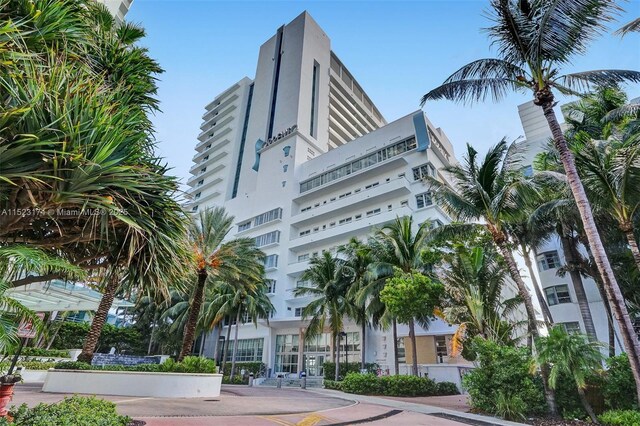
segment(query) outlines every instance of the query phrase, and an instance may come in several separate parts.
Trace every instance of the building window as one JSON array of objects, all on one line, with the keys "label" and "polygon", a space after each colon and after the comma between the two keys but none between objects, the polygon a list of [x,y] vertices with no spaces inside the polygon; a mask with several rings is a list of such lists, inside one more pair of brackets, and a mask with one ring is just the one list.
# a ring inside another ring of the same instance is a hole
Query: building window
[{"label": "building window", "polygon": [[434,219],[436,220],[431,221],[430,225],[430,229],[435,229],[443,226],[444,225],[443,222],[438,219]]},{"label": "building window", "polygon": [[[315,138],[316,137],[318,116],[317,118],[318,108],[318,97],[319,77],[320,75],[318,62],[314,61],[312,77],[311,109],[310,120],[310,135]],[[309,150],[313,155],[313,151]]]},{"label": "building window", "polygon": [[382,162],[416,148],[416,142],[415,137],[412,137],[386,147],[332,170],[323,173],[309,180],[300,183],[300,192],[302,193],[349,175],[371,167],[380,162]]},{"label": "building window", "polygon": [[264,262],[265,268],[277,268],[278,264],[278,256],[277,254],[273,254],[265,257],[265,261]]},{"label": "building window", "polygon": [[238,232],[242,232],[247,230],[251,228],[251,221],[248,221],[238,225]]},{"label": "building window", "polygon": [[213,145],[210,144],[206,145],[205,150],[211,148],[211,146]]},{"label": "building window", "polygon": [[581,333],[581,330],[579,322],[566,322],[564,323],[559,323],[564,329],[566,333],[571,334],[576,334]]},{"label": "building window", "polygon": [[428,176],[435,178],[436,176],[436,170],[434,166],[430,163],[425,164],[421,165],[412,169],[414,182],[415,181],[421,180]]},{"label": "building window", "polygon": [[[236,354],[236,361],[241,362],[262,362],[264,343],[264,338],[256,338],[254,339],[239,339],[238,342]],[[234,341],[230,340],[226,346],[225,344],[226,359],[231,359],[233,353]]]},{"label": "building window", "polygon": [[301,317],[304,309],[304,307],[296,307],[294,311],[294,316],[297,317]]},{"label": "building window", "polygon": [[255,238],[255,245],[256,247],[260,247],[271,244],[278,243],[279,241],[280,235],[280,231],[273,231],[259,236]]},{"label": "building window", "polygon": [[254,222],[254,226],[262,225],[262,224],[277,220],[282,218],[282,208],[276,208],[260,215],[255,217]]},{"label": "building window", "polygon": [[303,287],[307,287],[309,285],[309,281],[307,280],[297,280],[296,283],[296,288]]},{"label": "building window", "polygon": [[200,172],[201,174],[205,172],[206,172],[207,168],[206,167],[202,167],[204,168],[201,168]]},{"label": "building window", "polygon": [[538,257],[538,261],[540,266],[542,270],[546,270],[559,268],[561,266],[559,257],[557,251],[551,251],[540,254]]},{"label": "building window", "polygon": [[270,279],[264,280],[267,287],[267,293],[273,294],[274,292],[275,294],[276,286],[276,280]]},{"label": "building window", "polygon": [[377,208],[366,212],[366,216],[369,217],[380,213],[381,211],[381,209],[379,208]]},{"label": "building window", "polygon": [[567,285],[558,285],[554,286],[545,288],[546,299],[549,306],[566,303],[571,303],[571,299],[569,290]]},{"label": "building window", "polygon": [[311,209],[313,207],[309,206],[301,209],[301,213],[304,212],[305,212]]},{"label": "building window", "polygon": [[416,200],[417,208],[422,208],[433,205],[432,197],[430,192],[420,194],[416,195]]},{"label": "building window", "polygon": [[526,165],[522,170],[523,174],[525,177],[529,177],[533,176],[533,169],[531,165]]},{"label": "building window", "polygon": [[201,192],[199,192],[196,194],[195,195],[194,199],[197,200],[201,197]]},{"label": "building window", "polygon": [[297,373],[298,371],[299,335],[295,334],[291,334],[287,335],[276,335],[276,342],[275,373]]},{"label": "building window", "polygon": [[197,184],[197,186],[202,186],[204,182],[204,179],[200,180],[199,180]]},{"label": "building window", "polygon": [[196,205],[197,206],[193,206],[191,211],[193,212],[197,212],[198,210],[198,206]]},{"label": "building window", "polygon": [[342,224],[350,223],[352,221],[352,217],[347,217],[349,218],[345,218],[338,221],[339,225],[344,225]]},{"label": "building window", "polygon": [[205,161],[209,159],[209,155],[206,155],[205,158],[204,156],[202,161]]},{"label": "building window", "polygon": [[448,350],[447,345],[446,336],[435,336],[436,354],[437,361],[440,362],[441,359],[448,356]]},{"label": "building window", "polygon": [[311,231],[309,229],[307,230],[301,231],[299,234],[300,237],[307,235],[309,235]]},{"label": "building window", "polygon": [[397,340],[397,345],[398,363],[406,363],[406,357],[405,342],[403,337],[399,337]]},{"label": "building window", "polygon": [[297,258],[299,263],[300,262],[301,262],[309,260],[310,257],[308,253],[300,255]]}]

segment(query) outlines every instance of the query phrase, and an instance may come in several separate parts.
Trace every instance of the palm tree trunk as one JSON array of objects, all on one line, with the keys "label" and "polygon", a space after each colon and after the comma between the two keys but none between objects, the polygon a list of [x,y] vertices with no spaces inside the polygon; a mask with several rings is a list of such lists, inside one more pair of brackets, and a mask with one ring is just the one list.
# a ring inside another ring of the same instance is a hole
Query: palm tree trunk
[{"label": "palm tree trunk", "polygon": [[630,247],[636,265],[640,270],[640,249],[638,248],[638,244],[634,234],[632,226],[627,226],[623,231],[626,237]]},{"label": "palm tree trunk", "polygon": [[227,359],[226,355],[228,351],[228,347],[231,333],[232,324],[230,318],[229,321],[226,338],[225,342],[223,345],[223,352],[222,356],[221,369],[223,375],[226,364],[226,359]]},{"label": "palm tree trunk", "polygon": [[412,375],[418,376],[418,372],[417,351],[415,331],[415,324],[413,319],[411,319],[408,324],[409,326],[409,333],[410,339],[412,343]]},{"label": "palm tree trunk", "polygon": [[366,335],[367,326],[366,321],[363,321],[361,328],[361,370],[364,370],[365,368],[366,359],[365,354],[366,343],[366,339],[365,335]]},{"label": "palm tree trunk", "polygon": [[187,356],[191,353],[195,337],[196,328],[204,297],[204,290],[207,277],[206,271],[200,271],[198,275],[198,281],[194,291],[194,293],[189,312],[189,316],[186,324],[184,330],[183,342],[180,354],[179,353],[178,361],[182,361]]},{"label": "palm tree trunk", "polygon": [[235,374],[236,361],[236,357],[238,345],[238,334],[242,310],[240,309],[239,308],[236,317],[236,322],[234,342],[233,350],[232,355],[232,363],[230,377],[230,381],[232,381]]},{"label": "palm tree trunk", "polygon": [[594,424],[599,424],[597,417],[591,405],[586,398],[586,396],[583,388],[578,387],[577,389],[580,400],[585,410],[592,420]]},{"label": "palm tree trunk", "polygon": [[597,341],[597,337],[594,323],[586,293],[578,266],[577,251],[575,245],[575,239],[571,240],[567,235],[565,229],[562,229],[559,235],[566,262],[569,269],[569,273],[576,296],[581,316],[585,327],[585,331],[589,340],[593,342]]},{"label": "palm tree trunk", "polygon": [[502,255],[506,262],[511,276],[516,283],[519,294],[523,301],[527,315],[528,323],[528,330],[530,338],[535,338],[539,336],[535,311],[533,307],[531,296],[521,276],[512,253],[505,239],[497,239],[496,243],[498,246]]},{"label": "palm tree trunk", "polygon": [[84,341],[82,351],[78,357],[78,361],[91,363],[98,341],[107,318],[108,313],[111,308],[117,291],[120,286],[120,276],[116,271],[112,271],[109,277],[97,310],[94,317],[89,331]]},{"label": "palm tree trunk", "polygon": [[542,312],[545,319],[548,325],[553,325],[554,321],[550,310],[546,300],[543,294],[539,283],[535,275],[530,257],[530,252],[525,245],[521,243],[520,245],[526,265],[530,275],[536,296],[541,307]]},{"label": "palm tree trunk", "polygon": [[399,375],[399,370],[398,349],[397,327],[397,323],[395,317],[392,322],[392,336],[393,340],[394,360],[394,369],[395,369],[394,373],[395,375]]},{"label": "palm tree trunk", "polygon": [[337,342],[336,354],[335,365],[335,378],[334,376],[335,381],[339,381],[339,374],[340,354],[340,338],[337,334],[334,338],[334,342],[338,341]]},{"label": "palm tree trunk", "polygon": [[156,310],[154,317],[153,323],[151,324],[151,328],[149,341],[148,350],[148,355],[151,355],[152,352],[154,335],[157,327],[157,322],[159,319],[160,311]]},{"label": "palm tree trunk", "polygon": [[553,110],[553,97],[541,105],[553,136],[556,147],[560,155],[568,182],[576,202],[583,224],[586,235],[604,285],[607,296],[615,318],[618,323],[634,377],[638,396],[638,400],[640,404],[640,343],[633,327],[622,293],[615,277],[597,229],[591,208],[576,168],[574,158],[568,147],[560,126]]},{"label": "palm tree trunk", "polygon": [[589,254],[589,257],[592,263],[591,264],[584,259],[581,260],[585,269],[595,282],[601,298],[604,307],[606,311],[608,327],[608,341],[609,357],[615,356],[616,352],[616,340],[621,347],[623,347],[615,330],[611,308],[608,302],[607,297],[601,278],[597,269],[592,265],[595,265],[590,249],[587,243],[586,247]]},{"label": "palm tree trunk", "polygon": [[222,329],[220,324],[216,324],[215,329],[216,331],[217,329],[217,333],[213,333],[216,335],[216,340],[213,353],[216,360],[220,359],[218,351],[219,351],[220,334],[222,333]]}]

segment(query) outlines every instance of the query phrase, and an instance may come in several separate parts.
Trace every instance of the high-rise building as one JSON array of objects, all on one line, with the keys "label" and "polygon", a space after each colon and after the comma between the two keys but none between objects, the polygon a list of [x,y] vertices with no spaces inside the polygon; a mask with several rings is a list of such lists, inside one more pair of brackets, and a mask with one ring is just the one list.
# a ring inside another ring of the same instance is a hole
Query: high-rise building
[{"label": "high-rise building", "polygon": [[[559,269],[567,264],[559,235],[555,235],[535,250],[535,261],[543,293],[555,323],[560,324],[568,331],[574,331],[586,333],[585,325],[578,302],[575,286],[569,273],[558,274]],[[523,164],[527,173],[533,173],[533,165],[536,155],[544,151],[552,139],[552,135],[541,108],[531,101],[519,106],[518,109],[526,140],[521,145],[523,149]],[[609,340],[607,312],[595,280],[585,276],[581,277],[588,303],[588,307],[594,323],[597,339],[607,344]],[[618,338],[616,341],[617,351],[621,351]],[[582,256],[588,255],[582,247]],[[604,351],[608,350],[603,346]]]},{"label": "high-rise building", "polygon": [[[261,46],[255,79],[244,78],[218,96],[206,108],[189,181],[191,199],[186,208],[196,213],[209,206],[223,205],[236,221],[230,237],[250,237],[266,255],[265,264],[270,296],[276,311],[270,319],[259,324],[241,324],[239,330],[239,361],[264,361],[271,374],[307,372],[309,376],[322,376],[324,361],[330,359],[332,343],[327,332],[311,340],[304,338],[307,322],[302,320],[302,310],[313,299],[294,296],[292,290],[306,284],[301,276],[309,265],[309,259],[326,251],[333,253],[351,238],[367,239],[374,230],[402,216],[412,215],[416,225],[429,220],[434,227],[450,222],[450,218],[434,201],[422,180],[424,176],[446,179],[440,170],[456,162],[452,146],[444,132],[432,124],[422,111],[416,111],[388,124],[364,90],[331,49],[331,41],[306,11],[277,30],[276,34]],[[465,366],[461,357],[449,357],[449,342],[456,328],[436,319],[428,329],[417,329],[418,362],[425,367],[446,364],[449,370],[443,370],[447,380],[460,381],[458,366]],[[392,331],[367,329],[365,336],[367,362],[377,362],[385,372],[394,368]],[[340,353],[351,361],[360,360],[363,338],[360,326],[346,322]],[[400,362],[402,372],[411,361],[407,326],[399,327]],[[218,333],[207,336],[202,346],[207,355],[212,356],[218,340]],[[513,285],[505,291],[515,294]],[[430,371],[433,378],[439,373]]]},{"label": "high-rise building", "polygon": [[100,3],[103,3],[107,8],[111,14],[115,17],[117,22],[123,22],[126,14],[127,14],[134,0],[96,0]]}]

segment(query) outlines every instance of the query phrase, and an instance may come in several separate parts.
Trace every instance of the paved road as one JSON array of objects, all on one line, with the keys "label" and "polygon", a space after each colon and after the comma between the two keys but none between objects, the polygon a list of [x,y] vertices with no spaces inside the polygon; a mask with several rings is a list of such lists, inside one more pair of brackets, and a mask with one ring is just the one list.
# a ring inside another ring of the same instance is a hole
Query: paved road
[{"label": "paved road", "polygon": [[[432,406],[411,402],[405,398],[398,400],[345,394],[340,392],[316,389],[304,390],[288,388],[281,389],[261,387],[232,386],[225,385],[219,398],[179,398],[175,399],[110,396],[106,395],[100,396],[117,404],[118,412],[147,422],[147,426],[236,426],[240,425],[255,426],[318,426],[362,424],[379,425],[411,425],[454,426],[468,424],[482,426],[505,425],[509,423],[478,421],[481,417]],[[31,406],[41,402],[57,402],[67,395],[41,392],[41,384],[22,384],[16,387],[13,404],[26,403]],[[454,405],[460,403],[452,400]]]}]

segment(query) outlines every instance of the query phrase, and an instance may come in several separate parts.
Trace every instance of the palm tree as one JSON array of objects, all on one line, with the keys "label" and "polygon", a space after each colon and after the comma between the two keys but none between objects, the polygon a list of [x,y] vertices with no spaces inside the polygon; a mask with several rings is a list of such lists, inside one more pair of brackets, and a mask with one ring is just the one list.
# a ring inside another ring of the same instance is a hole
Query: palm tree
[{"label": "palm tree", "polygon": [[636,18],[636,19],[624,25],[623,27],[616,31],[616,35],[617,34],[624,36],[631,32],[636,32],[640,31],[640,18]]},{"label": "palm tree", "polygon": [[598,424],[598,420],[591,406],[585,396],[586,379],[589,374],[602,367],[603,357],[599,348],[599,343],[589,341],[581,334],[569,334],[560,326],[555,326],[549,331],[549,335],[536,340],[537,356],[538,362],[551,365],[549,384],[555,390],[560,374],[566,374],[573,378],[582,404],[594,423]]},{"label": "palm tree", "polygon": [[328,326],[332,340],[332,358],[336,365],[335,370],[335,380],[339,380],[339,362],[336,358],[336,350],[338,343],[338,336],[344,330],[344,317],[354,317],[356,309],[352,302],[348,297],[349,282],[344,273],[344,261],[333,257],[330,252],[325,251],[319,256],[315,256],[309,260],[309,267],[300,278],[310,284],[297,287],[293,290],[294,297],[310,296],[314,299],[301,311],[303,320],[310,319],[305,332],[305,340],[317,336],[324,332],[326,326]]},{"label": "palm tree", "polygon": [[[412,273],[425,271],[425,266],[422,260],[422,253],[428,241],[431,223],[426,221],[418,225],[416,232],[413,231],[413,218],[410,216],[398,217],[391,223],[384,226],[377,234],[378,238],[387,243],[389,250],[384,260],[391,266],[399,269],[404,273]],[[409,335],[412,345],[413,374],[418,375],[417,356],[417,351],[415,331],[415,322],[412,318],[408,323],[409,329]],[[396,320],[394,317],[393,324],[394,345],[397,345],[397,330]],[[428,312],[420,322],[425,326],[429,323],[427,318],[433,313]],[[396,350],[396,365],[397,363],[397,348]]]},{"label": "palm tree", "polygon": [[447,306],[443,308],[442,316],[449,324],[460,324],[453,339],[453,354],[459,352],[463,338],[469,338],[479,335],[488,340],[503,344],[513,344],[515,340],[513,334],[514,329],[513,312],[522,302],[519,297],[503,300],[502,291],[505,284],[506,268],[493,246],[484,247],[480,246],[470,247],[466,246],[466,241],[454,246],[453,252],[445,255],[445,267],[441,269],[439,274],[444,285],[448,300]]},{"label": "palm tree", "polygon": [[640,71],[616,70],[600,70],[566,74],[562,76],[560,67],[570,62],[572,57],[585,52],[589,44],[606,26],[613,18],[618,8],[615,2],[604,0],[557,0],[533,3],[528,0],[492,0],[490,12],[494,25],[488,29],[489,35],[498,50],[500,58],[478,60],[464,66],[445,80],[443,84],[424,95],[421,102],[443,98],[463,102],[483,101],[490,95],[495,101],[503,99],[509,91],[533,92],[534,103],[542,108],[564,168],[572,194],[576,201],[588,240],[602,278],[607,295],[622,333],[625,347],[631,363],[637,388],[640,392],[640,343],[635,333],[619,286],[600,238],[587,196],[577,171],[574,159],[553,110],[555,103],[554,90],[564,94],[574,94],[591,86],[612,85],[626,81],[640,82]]},{"label": "palm tree", "polygon": [[361,349],[361,369],[365,369],[366,357],[366,333],[370,324],[369,317],[367,310],[368,297],[359,298],[358,293],[365,289],[374,278],[370,270],[375,260],[370,246],[353,237],[343,246],[339,247],[338,252],[346,257],[346,261],[344,265],[345,274],[349,277],[350,283],[348,297],[353,300],[353,304],[357,307],[357,314],[355,318],[356,323],[361,326],[361,337],[360,341]]},{"label": "palm tree", "polygon": [[240,324],[245,316],[257,327],[259,319],[264,319],[268,324],[270,315],[275,309],[267,293],[267,286],[262,282],[257,285],[253,284],[245,287],[235,287],[237,288],[233,303],[236,314],[236,324],[233,351],[232,354],[232,365],[230,375],[231,382],[234,378],[236,363],[236,357],[238,345],[238,333]]},{"label": "palm tree", "polygon": [[224,242],[225,238],[233,226],[233,217],[228,215],[222,207],[203,210],[191,224],[189,231],[189,235],[193,248],[193,254],[195,258],[195,273],[198,279],[193,285],[189,315],[185,325],[183,343],[179,357],[179,361],[190,353],[195,339],[195,332],[204,299],[205,286],[209,278],[216,279],[232,283],[246,282],[253,283],[260,282],[264,274],[264,267],[263,263],[264,253],[255,247],[253,240],[248,238],[236,239]]},{"label": "palm tree", "polygon": [[[505,260],[510,274],[516,284],[526,310],[528,319],[528,335],[535,337],[539,335],[537,321],[530,294],[521,276],[512,252],[512,246],[507,233],[510,221],[520,216],[520,206],[524,204],[525,193],[536,192],[531,183],[521,175],[516,144],[507,145],[507,142],[503,139],[487,153],[482,162],[478,163],[477,152],[469,145],[462,165],[449,166],[444,170],[454,177],[455,188],[434,179],[429,179],[428,184],[435,190],[434,197],[456,220],[466,221],[483,219],[486,227],[500,253]],[[470,228],[469,225],[454,225],[446,226]]]}]

